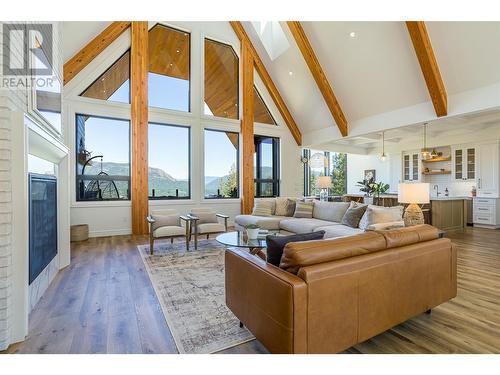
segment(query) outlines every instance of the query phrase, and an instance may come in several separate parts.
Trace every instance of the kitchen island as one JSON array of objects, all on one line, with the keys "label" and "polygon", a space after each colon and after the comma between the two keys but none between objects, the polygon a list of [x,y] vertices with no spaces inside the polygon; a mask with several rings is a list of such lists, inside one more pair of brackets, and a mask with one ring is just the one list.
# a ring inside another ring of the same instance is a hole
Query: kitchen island
[{"label": "kitchen island", "polygon": [[472,197],[463,196],[449,197],[430,197],[431,205],[431,219],[432,225],[442,230],[454,230],[463,229],[468,223],[472,222]]}]

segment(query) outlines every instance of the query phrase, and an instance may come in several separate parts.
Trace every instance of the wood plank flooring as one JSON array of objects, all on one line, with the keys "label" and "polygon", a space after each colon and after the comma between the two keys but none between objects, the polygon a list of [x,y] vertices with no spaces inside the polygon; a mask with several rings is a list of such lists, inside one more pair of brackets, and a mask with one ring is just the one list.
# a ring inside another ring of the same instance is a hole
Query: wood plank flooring
[{"label": "wood plank flooring", "polygon": [[[29,333],[26,341],[11,346],[6,353],[177,353],[176,347],[136,247],[137,244],[145,244],[149,240],[144,236],[116,236],[90,240],[73,246],[71,265],[57,275],[47,291],[30,316]],[[434,309],[431,315],[420,315],[346,351],[346,353],[500,353],[500,256],[500,231],[472,228],[448,234],[458,248],[458,294],[455,299]],[[266,353],[267,351],[257,340],[226,350],[222,353]]]}]

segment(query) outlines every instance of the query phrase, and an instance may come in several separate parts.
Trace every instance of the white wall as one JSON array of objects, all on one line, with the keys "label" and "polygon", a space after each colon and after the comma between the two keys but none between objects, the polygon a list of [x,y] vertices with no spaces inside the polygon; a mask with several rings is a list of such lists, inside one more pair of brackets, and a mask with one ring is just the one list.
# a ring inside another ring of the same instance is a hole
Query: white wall
[{"label": "white wall", "polygon": [[367,170],[373,169],[377,172],[375,178],[377,182],[382,182],[390,184],[390,188],[389,191],[397,191],[397,185],[394,186],[394,182],[392,176],[392,168],[395,164],[390,162],[395,159],[395,156],[389,156],[383,163],[380,159],[379,155],[367,155],[347,154],[347,194],[356,194],[361,193],[356,183],[363,180],[364,176],[364,171]]},{"label": "white wall", "polygon": [[[171,22],[167,25],[191,32],[191,113],[181,113],[167,110],[151,109],[149,115],[150,121],[188,126],[191,128],[191,199],[179,201],[150,201],[150,210],[157,208],[173,208],[183,215],[193,207],[201,205],[214,208],[218,211],[229,215],[233,221],[235,215],[240,213],[240,199],[208,200],[204,198],[203,188],[204,174],[203,167],[204,163],[203,134],[205,128],[240,132],[240,120],[217,119],[203,114],[203,38],[208,37],[232,45],[238,56],[240,51],[239,42],[228,22]],[[65,121],[69,130],[65,137],[71,149],[71,224],[89,224],[89,236],[105,236],[131,233],[131,202],[77,202],[75,195],[75,144],[75,113],[82,113],[130,119],[130,104],[112,103],[77,96],[84,90],[120,56],[130,47],[130,33],[125,32],[64,87],[65,105],[66,112]],[[255,124],[255,134],[280,137],[281,166],[281,181],[280,192],[282,196],[297,196],[302,195],[303,186],[301,157],[301,150],[295,142],[258,75],[255,73],[255,84],[279,126]],[[150,23],[151,28],[155,23]]]}]

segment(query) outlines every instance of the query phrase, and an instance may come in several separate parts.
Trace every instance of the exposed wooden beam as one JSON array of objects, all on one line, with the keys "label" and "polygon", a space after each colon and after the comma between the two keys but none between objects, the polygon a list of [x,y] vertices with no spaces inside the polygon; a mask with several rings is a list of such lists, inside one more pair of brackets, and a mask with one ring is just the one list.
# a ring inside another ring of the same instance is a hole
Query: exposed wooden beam
[{"label": "exposed wooden beam", "polygon": [[241,209],[242,214],[251,214],[254,202],[254,172],[253,168],[254,144],[254,85],[254,58],[248,41],[244,40],[241,43],[241,57],[240,57],[242,69],[242,118],[241,123],[242,145],[242,186]]},{"label": "exposed wooden beam", "polygon": [[98,55],[124,32],[130,25],[130,21],[114,21],[96,37],[72,57],[69,61],[64,64],[63,72],[64,78],[64,84],[66,84],[73,78],[83,69]]},{"label": "exposed wooden beam", "polygon": [[321,93],[343,137],[348,135],[348,124],[340,105],[335,96],[332,88],[306,35],[299,21],[288,21],[287,24],[301,52],[303,57],[307,64],[311,73],[314,78]]},{"label": "exposed wooden beam", "polygon": [[248,45],[254,61],[254,66],[262,80],[279,111],[298,145],[301,145],[302,141],[302,136],[300,131],[279,92],[253,45],[242,25],[240,21],[229,21],[241,44],[244,40]]},{"label": "exposed wooden beam", "polygon": [[406,25],[416,53],[424,78],[435,109],[436,114],[438,117],[447,115],[447,96],[446,91],[439,69],[433,50],[431,42],[424,22],[422,21],[407,21]]},{"label": "exposed wooden beam", "polygon": [[148,22],[144,21],[133,21],[131,24],[131,90],[132,148],[131,198],[132,208],[132,233],[139,235],[148,233],[148,228],[146,220],[148,213],[148,72],[149,68],[148,55]]}]

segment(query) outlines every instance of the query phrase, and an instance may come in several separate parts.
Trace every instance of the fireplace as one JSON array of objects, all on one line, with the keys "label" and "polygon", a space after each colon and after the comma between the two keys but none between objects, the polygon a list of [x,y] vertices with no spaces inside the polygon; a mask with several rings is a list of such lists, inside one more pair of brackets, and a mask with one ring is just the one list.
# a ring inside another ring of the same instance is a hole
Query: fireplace
[{"label": "fireplace", "polygon": [[57,254],[57,179],[53,176],[43,175],[31,173],[29,175],[29,284],[31,284]]}]

